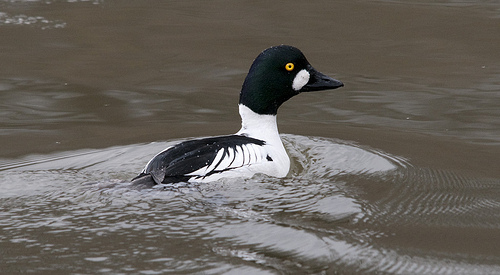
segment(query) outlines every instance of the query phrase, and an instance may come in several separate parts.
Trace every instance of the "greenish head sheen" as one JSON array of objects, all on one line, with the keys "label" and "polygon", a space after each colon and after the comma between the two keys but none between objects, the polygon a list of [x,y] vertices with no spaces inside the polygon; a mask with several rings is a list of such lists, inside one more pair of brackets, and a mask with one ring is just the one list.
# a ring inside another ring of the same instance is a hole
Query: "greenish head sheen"
[{"label": "greenish head sheen", "polygon": [[[271,114],[276,115],[280,105],[292,97],[300,93],[301,91],[295,91],[292,87],[293,81],[297,73],[303,69],[307,69],[309,63],[300,50],[291,46],[281,45],[264,50],[254,61],[244,82],[240,95],[240,103],[248,107],[255,112],[259,114]],[[289,71],[285,68],[288,63],[294,63],[294,69]]]}]

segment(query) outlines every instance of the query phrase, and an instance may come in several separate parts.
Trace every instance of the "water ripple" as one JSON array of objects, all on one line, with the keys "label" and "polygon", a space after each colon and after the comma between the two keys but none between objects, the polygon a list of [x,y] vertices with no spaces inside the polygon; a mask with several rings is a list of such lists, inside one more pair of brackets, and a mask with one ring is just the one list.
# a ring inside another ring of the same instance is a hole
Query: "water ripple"
[{"label": "water ripple", "polygon": [[[5,234],[0,236],[6,264],[25,262],[24,271],[40,271],[40,262],[43,258],[49,271],[67,264],[80,273],[92,273],[88,261],[108,272],[198,272],[217,273],[235,270],[262,273],[296,273],[313,272],[412,274],[492,274],[500,271],[496,238],[500,235],[500,182],[495,179],[477,179],[452,172],[412,166],[406,159],[344,141],[325,138],[282,135],[294,166],[289,176],[283,179],[256,176],[250,179],[224,180],[208,184],[190,184],[160,185],[153,188],[132,188],[128,181],[152,155],[177,141],[112,147],[100,150],[81,150],[0,161],[1,204],[4,210],[0,215],[0,227]],[[129,263],[130,257],[141,261],[140,266]],[[49,260],[56,255],[57,263]]]}]

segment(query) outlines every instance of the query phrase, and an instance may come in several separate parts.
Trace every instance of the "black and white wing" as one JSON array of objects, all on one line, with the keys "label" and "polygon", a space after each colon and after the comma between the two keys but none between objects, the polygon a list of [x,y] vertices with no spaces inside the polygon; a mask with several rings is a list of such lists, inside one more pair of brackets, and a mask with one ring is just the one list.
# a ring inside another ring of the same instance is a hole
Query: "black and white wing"
[{"label": "black and white wing", "polygon": [[230,135],[226,136],[213,137],[201,139],[186,141],[169,148],[155,156],[146,166],[140,175],[134,179],[150,175],[156,184],[163,183],[170,183],[183,181],[187,181],[192,178],[201,179],[214,174],[256,163],[264,161],[273,161],[263,150],[264,141],[240,135]]}]

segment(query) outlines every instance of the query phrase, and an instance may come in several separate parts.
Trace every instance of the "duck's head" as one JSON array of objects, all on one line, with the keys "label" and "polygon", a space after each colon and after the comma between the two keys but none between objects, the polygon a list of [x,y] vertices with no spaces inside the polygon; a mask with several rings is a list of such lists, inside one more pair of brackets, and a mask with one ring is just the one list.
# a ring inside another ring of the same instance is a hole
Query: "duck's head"
[{"label": "duck's head", "polygon": [[318,91],[322,90],[335,89],[343,86],[343,83],[325,75],[315,70],[309,63],[301,51],[294,47],[285,45],[281,45],[266,49],[255,59],[244,82],[240,95],[240,104],[244,105],[256,113],[276,115],[280,105],[292,97],[302,92]]}]

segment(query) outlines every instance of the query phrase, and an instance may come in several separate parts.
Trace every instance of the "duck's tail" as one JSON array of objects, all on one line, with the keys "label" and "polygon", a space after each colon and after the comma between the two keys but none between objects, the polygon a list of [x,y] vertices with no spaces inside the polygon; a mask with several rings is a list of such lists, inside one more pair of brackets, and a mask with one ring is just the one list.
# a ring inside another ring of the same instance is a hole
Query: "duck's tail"
[{"label": "duck's tail", "polygon": [[131,180],[131,184],[134,186],[148,187],[152,187],[157,184],[156,183],[153,178],[150,174],[142,173],[140,174]]}]

